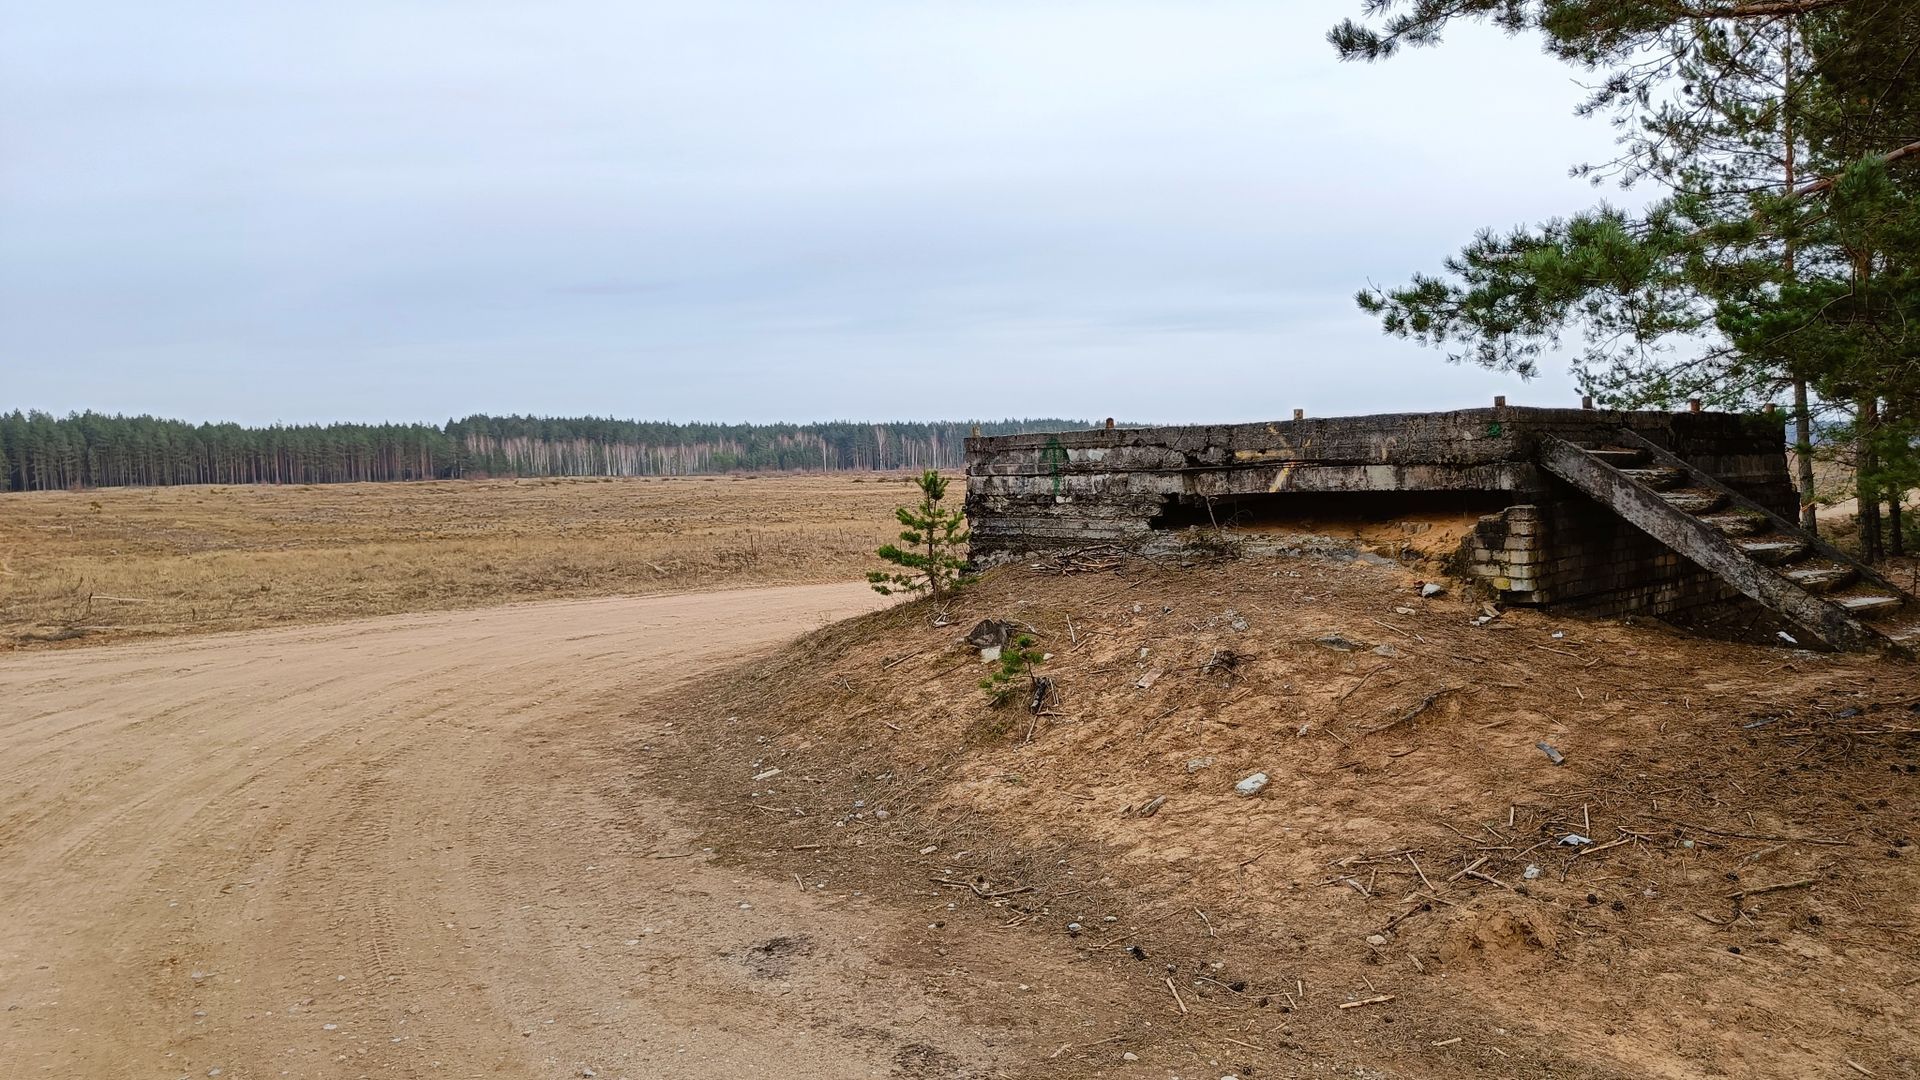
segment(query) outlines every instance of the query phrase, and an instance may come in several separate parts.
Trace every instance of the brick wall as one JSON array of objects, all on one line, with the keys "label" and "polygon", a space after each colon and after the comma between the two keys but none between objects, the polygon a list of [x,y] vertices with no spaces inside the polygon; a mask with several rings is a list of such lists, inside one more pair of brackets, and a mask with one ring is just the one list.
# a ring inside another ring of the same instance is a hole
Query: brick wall
[{"label": "brick wall", "polygon": [[1618,615],[1638,612],[1663,615],[1739,599],[1739,593],[1714,576],[1591,501],[1576,496],[1563,500],[1514,506],[1482,518],[1460,552],[1464,575],[1482,583],[1506,603],[1538,605],[1593,615]]}]

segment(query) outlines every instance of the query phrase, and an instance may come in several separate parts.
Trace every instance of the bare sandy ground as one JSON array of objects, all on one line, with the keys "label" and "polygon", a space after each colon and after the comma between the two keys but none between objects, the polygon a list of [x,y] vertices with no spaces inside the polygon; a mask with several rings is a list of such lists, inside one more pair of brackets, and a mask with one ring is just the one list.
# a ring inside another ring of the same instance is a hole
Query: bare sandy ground
[{"label": "bare sandy ground", "polygon": [[830,585],[525,605],[0,658],[0,1075],[79,1077],[681,1077],[935,1075],[957,1058],[990,1059],[995,1035],[943,1020],[913,988],[927,973],[888,967],[905,940],[852,895],[748,876],[713,863],[686,840],[698,825],[626,772],[605,731],[611,711],[764,645],[881,602],[862,585]]}]

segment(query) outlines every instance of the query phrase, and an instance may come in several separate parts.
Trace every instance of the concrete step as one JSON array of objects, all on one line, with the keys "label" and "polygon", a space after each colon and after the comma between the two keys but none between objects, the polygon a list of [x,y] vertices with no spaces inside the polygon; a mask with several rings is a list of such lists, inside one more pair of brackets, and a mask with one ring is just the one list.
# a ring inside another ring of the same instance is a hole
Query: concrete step
[{"label": "concrete step", "polygon": [[1920,622],[1905,622],[1885,626],[1881,628],[1885,636],[1897,643],[1920,641]]},{"label": "concrete step", "polygon": [[1699,515],[1715,510],[1724,504],[1724,498],[1719,493],[1706,489],[1691,488],[1658,492],[1660,497],[1676,509],[1688,514]]},{"label": "concrete step", "polygon": [[1624,475],[1654,490],[1663,491],[1676,487],[1685,479],[1679,471],[1667,468],[1654,468],[1623,468],[1618,470]]},{"label": "concrete step", "polygon": [[1775,566],[1790,562],[1807,552],[1808,548],[1804,542],[1789,538],[1769,536],[1763,538],[1738,541],[1737,546],[1751,558],[1766,565]]},{"label": "concrete step", "polygon": [[1587,453],[1605,463],[1621,469],[1628,469],[1643,466],[1647,459],[1646,451],[1638,449],[1619,447],[1586,448]]},{"label": "concrete step", "polygon": [[1853,568],[1837,563],[1822,563],[1824,564],[1798,566],[1784,572],[1784,576],[1807,591],[1818,593],[1828,592],[1850,583],[1856,577]]},{"label": "concrete step", "polygon": [[1699,515],[1702,521],[1729,536],[1751,536],[1766,531],[1769,527],[1767,520],[1759,515],[1738,511]]},{"label": "concrete step", "polygon": [[1892,613],[1903,605],[1903,599],[1897,596],[1875,593],[1863,593],[1833,598],[1833,601],[1851,614],[1871,618]]},{"label": "concrete step", "polygon": [[[1920,603],[1892,585],[1881,583],[1869,570],[1786,522],[1777,522],[1765,508],[1730,490],[1689,463],[1623,429],[1619,440],[1645,455],[1636,463],[1628,454],[1606,455],[1547,434],[1538,445],[1539,465],[1658,541],[1705,569],[1829,647],[1882,652],[1910,660],[1917,651],[1907,637],[1920,643]],[[1666,473],[1678,477],[1669,487]]]}]

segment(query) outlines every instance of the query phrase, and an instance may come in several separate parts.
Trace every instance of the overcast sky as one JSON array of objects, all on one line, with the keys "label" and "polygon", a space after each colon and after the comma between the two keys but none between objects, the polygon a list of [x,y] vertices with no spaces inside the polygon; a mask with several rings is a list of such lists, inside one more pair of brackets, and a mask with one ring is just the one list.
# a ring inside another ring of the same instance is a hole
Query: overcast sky
[{"label": "overcast sky", "polygon": [[1350,300],[1357,287],[1435,268],[1478,229],[1566,213],[1599,197],[1565,169],[1607,153],[1609,130],[1570,115],[1580,88],[1533,44],[1479,31],[1375,67],[1337,64],[1322,34],[1360,0],[543,0],[339,0],[242,4],[169,0],[0,1],[0,408],[123,411],[242,422],[443,418],[479,411],[750,421],[1064,415],[1189,422],[1471,406],[1504,392],[1516,403],[1572,404],[1576,392],[1559,365],[1536,382],[1446,365],[1438,354],[1386,337]]}]

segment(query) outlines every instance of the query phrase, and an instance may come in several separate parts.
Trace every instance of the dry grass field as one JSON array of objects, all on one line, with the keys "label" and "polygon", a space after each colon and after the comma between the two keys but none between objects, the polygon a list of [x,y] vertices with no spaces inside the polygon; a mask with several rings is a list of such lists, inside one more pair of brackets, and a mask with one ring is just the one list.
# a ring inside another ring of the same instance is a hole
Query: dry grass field
[{"label": "dry grass field", "polygon": [[867,475],[605,479],[587,478],[302,486],[195,486],[0,495],[0,650],[537,600],[852,579],[878,565],[871,552],[898,530],[890,510],[910,498],[905,477]]}]

